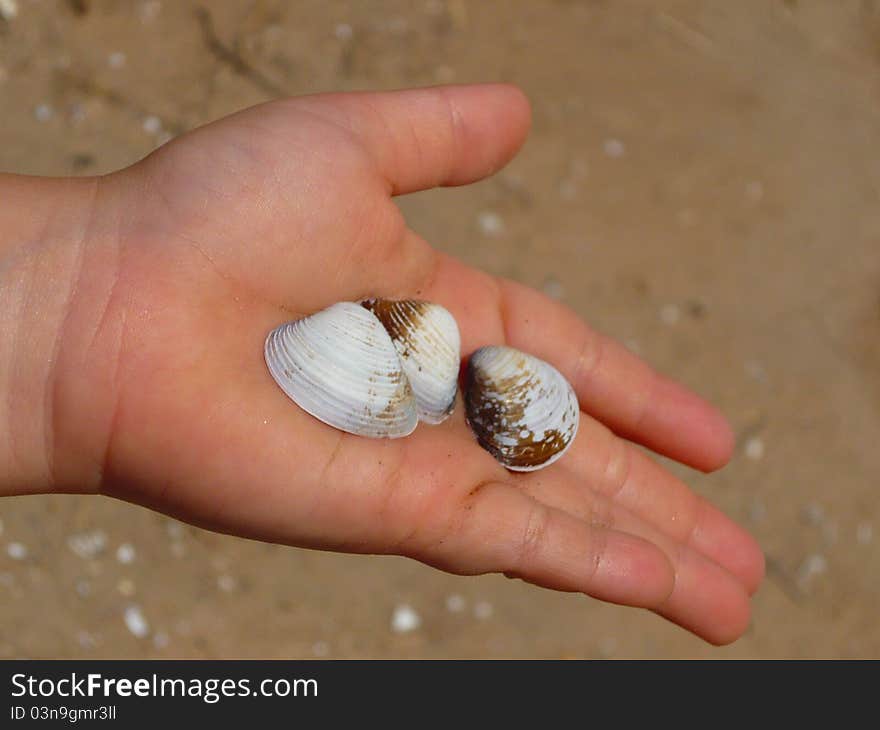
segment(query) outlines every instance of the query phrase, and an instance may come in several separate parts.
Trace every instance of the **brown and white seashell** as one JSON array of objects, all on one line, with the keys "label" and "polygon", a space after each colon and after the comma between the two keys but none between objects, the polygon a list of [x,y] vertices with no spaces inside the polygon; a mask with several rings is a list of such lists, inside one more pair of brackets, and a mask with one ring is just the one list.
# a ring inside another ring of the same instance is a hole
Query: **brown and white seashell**
[{"label": "brown and white seashell", "polygon": [[464,394],[467,420],[481,445],[509,470],[527,472],[546,467],[558,460],[570,446],[577,432],[580,412],[577,398],[571,385],[553,366],[531,355],[506,346],[490,346],[477,349],[469,360]]},{"label": "brown and white seashell", "polygon": [[460,365],[460,335],[457,324],[452,314],[440,305],[418,300],[405,300],[367,299],[360,303],[381,321],[391,338],[416,398],[420,420],[430,424],[438,424],[450,416],[454,408]]},{"label": "brown and white seashell", "polygon": [[328,425],[353,434],[377,438],[396,438],[410,435],[418,423],[416,400],[391,338],[377,317],[358,303],[341,302],[308,317],[279,326],[268,335],[265,344],[265,359],[272,376],[285,393],[304,410]]}]

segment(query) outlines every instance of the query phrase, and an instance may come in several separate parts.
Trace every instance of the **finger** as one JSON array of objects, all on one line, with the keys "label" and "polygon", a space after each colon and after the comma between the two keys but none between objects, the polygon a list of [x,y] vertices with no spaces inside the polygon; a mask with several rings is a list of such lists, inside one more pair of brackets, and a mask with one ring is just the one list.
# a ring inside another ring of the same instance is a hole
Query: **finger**
[{"label": "finger", "polygon": [[514,346],[528,345],[532,353],[555,364],[573,384],[583,407],[621,436],[640,443],[661,454],[703,470],[711,470],[722,466],[732,455],[733,435],[726,419],[711,405],[685,388],[652,370],[647,364],[618,343],[588,328],[573,311],[538,292],[515,282],[503,281],[502,286],[502,301],[507,339]]},{"label": "finger", "polygon": [[522,145],[530,125],[529,105],[523,93],[515,87],[501,84],[446,86],[392,92],[334,95],[324,95],[303,99],[303,103],[318,103],[330,108],[338,120],[350,127],[361,140],[374,159],[378,171],[394,195],[441,186],[463,185],[487,177],[505,165]]},{"label": "finger", "polygon": [[754,593],[764,576],[764,556],[759,546],[749,534],[673,475],[631,444],[619,438],[586,414],[582,414],[578,434],[564,462],[565,468],[581,481],[581,491],[599,493],[677,542],[689,546],[716,563],[738,579],[749,593]]},{"label": "finger", "polygon": [[460,502],[446,530],[446,536],[440,547],[433,542],[430,550],[412,549],[410,553],[428,563],[456,573],[470,574],[500,572],[555,590],[582,592],[601,600],[638,607],[656,607],[663,604],[673,590],[673,573],[668,560],[657,547],[639,538],[616,530],[591,525],[564,512],[537,501],[507,483],[491,481],[481,484]]},{"label": "finger", "polygon": [[505,342],[548,361],[558,368],[574,386],[582,408],[624,438],[637,442],[661,454],[704,471],[720,468],[731,457],[734,441],[731,429],[722,415],[702,398],[659,374],[621,345],[591,329],[571,310],[534,290],[510,281],[500,282],[449,257],[441,256],[427,288],[434,300],[449,308],[456,316],[462,332],[462,351],[467,354],[480,346]]},{"label": "finger", "polygon": [[668,598],[659,605],[649,607],[668,619],[712,643],[719,644],[728,643],[741,635],[747,627],[750,611],[748,596],[740,580],[717,563],[686,544],[678,541],[659,530],[649,521],[638,517],[600,493],[591,491],[572,471],[570,465],[532,474],[518,482],[523,490],[535,499],[589,524],[621,532],[643,539],[663,551],[673,568],[675,576],[675,586]]}]

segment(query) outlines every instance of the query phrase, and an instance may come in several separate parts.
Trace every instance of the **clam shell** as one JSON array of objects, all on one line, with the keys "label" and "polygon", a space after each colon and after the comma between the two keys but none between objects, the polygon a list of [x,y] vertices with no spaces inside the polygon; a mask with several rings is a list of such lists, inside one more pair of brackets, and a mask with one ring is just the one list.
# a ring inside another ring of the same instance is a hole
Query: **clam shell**
[{"label": "clam shell", "polygon": [[281,325],[269,334],[265,343],[265,357],[270,373],[285,393],[304,410],[328,425],[353,434],[378,438],[396,438],[409,435],[418,425],[416,401],[391,339],[381,323],[371,312],[355,303],[341,302],[305,318]]},{"label": "clam shell", "polygon": [[577,398],[571,385],[553,366],[533,356],[507,346],[488,346],[475,351],[469,361],[464,395],[467,419],[481,446],[488,451],[509,470],[527,472],[548,466],[560,458],[570,446],[578,429],[580,412]]},{"label": "clam shell", "polygon": [[362,306],[371,311],[382,323],[392,339],[417,401],[419,418],[428,424],[438,424],[450,416],[454,408],[460,365],[460,335],[456,321],[452,314],[440,305],[417,300],[401,300],[369,299],[362,302]]}]

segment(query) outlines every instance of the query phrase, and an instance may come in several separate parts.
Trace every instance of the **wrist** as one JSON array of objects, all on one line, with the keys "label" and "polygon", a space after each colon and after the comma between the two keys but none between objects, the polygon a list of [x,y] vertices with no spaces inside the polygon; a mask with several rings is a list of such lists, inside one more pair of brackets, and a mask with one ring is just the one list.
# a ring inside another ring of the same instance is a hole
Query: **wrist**
[{"label": "wrist", "polygon": [[112,413],[112,391],[106,387],[108,349],[99,312],[113,288],[118,251],[106,205],[105,183],[99,178],[59,180],[0,175],[0,400],[0,494],[20,494],[53,491],[94,491],[100,484],[103,421]]}]

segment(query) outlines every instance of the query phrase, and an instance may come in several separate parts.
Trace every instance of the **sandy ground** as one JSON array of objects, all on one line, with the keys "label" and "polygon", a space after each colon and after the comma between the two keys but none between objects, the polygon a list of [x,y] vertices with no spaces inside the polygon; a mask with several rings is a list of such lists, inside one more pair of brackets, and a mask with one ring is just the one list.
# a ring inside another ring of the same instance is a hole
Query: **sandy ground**
[{"label": "sandy ground", "polygon": [[[162,2],[6,0],[0,27],[0,170],[39,174],[92,174],[130,164],[172,135],[277,94],[492,80],[516,82],[534,104],[534,132],[518,160],[494,179],[466,189],[429,192],[400,201],[413,226],[439,247],[477,265],[540,287],[723,407],[739,433],[737,453],[729,467],[709,477],[677,469],[690,483],[754,532],[768,555],[769,578],[755,600],[753,625],[742,641],[714,649],[652,615],[495,577],[455,578],[403,559],[340,556],[267,545],[206,533],[138,508],[95,497],[8,498],[0,504],[0,657],[880,657],[880,511],[880,204],[880,3],[871,0],[540,1],[294,2]],[[420,624],[407,633],[392,630],[392,616],[403,604],[412,608]]]}]

